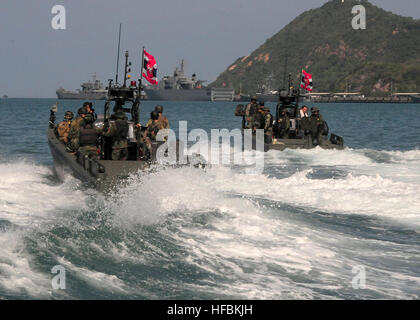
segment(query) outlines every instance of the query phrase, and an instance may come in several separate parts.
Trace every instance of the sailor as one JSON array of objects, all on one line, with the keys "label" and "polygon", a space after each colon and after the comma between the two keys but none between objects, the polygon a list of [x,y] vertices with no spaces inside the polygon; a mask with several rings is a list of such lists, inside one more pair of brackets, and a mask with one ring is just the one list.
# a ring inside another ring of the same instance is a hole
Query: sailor
[{"label": "sailor", "polygon": [[98,153],[98,149],[99,133],[102,131],[94,126],[94,116],[88,112],[80,123],[79,136],[79,147],[78,151],[84,154],[89,156],[89,158],[98,159],[99,151]]},{"label": "sailor", "polygon": [[93,105],[92,102],[86,102],[83,104],[83,108],[85,108],[87,112],[88,113],[92,115],[95,122],[97,119],[97,115],[94,108],[93,109]]},{"label": "sailor", "polygon": [[320,144],[322,140],[322,136],[326,133],[328,136],[328,132],[324,132],[326,131],[325,126],[326,128],[326,124],[323,118],[320,114],[320,110],[316,107],[312,107],[311,110],[311,115],[309,119],[309,125],[308,123],[309,128],[308,128],[311,133],[312,139],[312,141],[314,145],[318,145]]},{"label": "sailor", "polygon": [[70,111],[66,111],[64,116],[64,120],[58,124],[55,130],[57,136],[60,141],[67,145],[69,141],[68,137],[70,132],[71,122],[73,118],[73,113]]},{"label": "sailor", "polygon": [[78,116],[77,118],[72,120],[68,137],[70,144],[70,148],[74,151],[78,150],[79,146],[79,134],[80,124],[84,117],[85,117],[87,113],[86,109],[82,107],[78,109]]},{"label": "sailor", "polygon": [[270,109],[267,107],[264,108],[265,122],[264,130],[265,138],[265,143],[269,144],[272,142],[273,130],[273,117],[270,112]]},{"label": "sailor", "polygon": [[[160,129],[169,129],[169,122],[166,116],[163,115],[163,106],[161,105],[156,105],[154,111],[158,113],[159,117],[159,125]],[[146,128],[147,127],[154,121],[150,118],[146,124]]]},{"label": "sailor", "polygon": [[280,139],[287,138],[288,138],[290,126],[290,118],[288,113],[286,109],[283,109],[280,113],[278,121],[278,136]]},{"label": "sailor", "polygon": [[166,116],[163,115],[163,106],[161,105],[159,105],[155,107],[155,111],[158,113],[159,117],[158,121],[159,123],[159,129],[169,129],[169,122]]},{"label": "sailor", "polygon": [[315,107],[312,107],[311,110],[311,117],[316,118],[318,122],[319,121],[324,121],[323,117],[322,116],[321,114],[320,116],[320,112],[319,108]]},{"label": "sailor", "polygon": [[299,111],[299,116],[301,119],[306,118],[310,117],[308,115],[308,108],[305,104]]},{"label": "sailor", "polygon": [[253,124],[253,131],[257,130],[258,129],[264,129],[265,125],[264,102],[260,102],[257,108],[257,112],[254,117]]},{"label": "sailor", "polygon": [[257,111],[257,100],[256,96],[252,96],[251,98],[251,102],[247,104],[247,105],[245,108],[246,126],[247,129],[251,129],[255,126],[253,126],[254,117]]},{"label": "sailor", "polygon": [[114,113],[112,118],[116,120],[111,124],[107,130],[103,132],[103,136],[112,138],[112,160],[127,160],[128,156],[128,142],[127,138],[128,134],[128,130],[129,128],[127,118],[124,111],[120,110]]},{"label": "sailor", "polygon": [[141,138],[138,142],[139,144],[142,158],[149,159],[150,159],[152,152],[152,141],[156,141],[156,137],[160,129],[159,116],[159,115],[156,111],[152,111],[150,117],[149,125],[148,125]]}]

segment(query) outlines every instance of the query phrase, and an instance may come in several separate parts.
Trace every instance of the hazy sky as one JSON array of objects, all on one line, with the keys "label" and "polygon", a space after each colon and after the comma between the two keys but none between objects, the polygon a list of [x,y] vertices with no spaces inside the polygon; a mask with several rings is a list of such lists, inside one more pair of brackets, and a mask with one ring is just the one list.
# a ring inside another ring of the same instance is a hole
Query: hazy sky
[{"label": "hazy sky", "polygon": [[[328,0],[156,0],[39,0],[35,1],[23,0],[0,0],[0,39],[1,43],[0,58],[0,96],[6,94],[12,97],[55,97],[55,90],[60,86],[73,90],[79,87],[80,83],[89,79],[95,71],[98,78],[104,81],[109,78],[114,78],[117,48],[118,23],[123,23],[121,51],[129,49],[134,70],[133,77],[137,80],[140,68],[140,53],[142,45],[157,58],[158,66],[158,77],[172,72],[175,66],[184,58],[187,74],[197,73],[199,78],[211,81],[237,58],[249,54],[302,12],[322,5]],[[371,0],[378,6],[402,15],[420,18],[419,0]],[[51,23],[53,16],[51,10],[54,5],[64,5],[66,9],[66,30],[53,30]]]}]

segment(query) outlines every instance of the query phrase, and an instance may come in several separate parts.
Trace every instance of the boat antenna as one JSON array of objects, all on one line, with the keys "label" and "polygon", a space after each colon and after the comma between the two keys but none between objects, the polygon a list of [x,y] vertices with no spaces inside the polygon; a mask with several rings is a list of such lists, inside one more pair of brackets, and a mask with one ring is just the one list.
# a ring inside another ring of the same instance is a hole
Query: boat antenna
[{"label": "boat antenna", "polygon": [[118,46],[117,59],[116,74],[115,83],[117,86],[118,82],[118,79],[119,65],[120,46],[121,34],[121,29],[122,25],[120,22],[119,31]]},{"label": "boat antenna", "polygon": [[284,70],[283,85],[283,89],[286,89],[285,85],[286,85],[287,69],[288,55],[286,52],[285,59]]},{"label": "boat antenna", "polygon": [[127,50],[125,53],[125,63],[124,80],[123,87],[126,87],[127,75],[128,72],[131,72],[131,69],[128,67],[131,66],[131,62],[128,62],[128,60],[129,54]]}]

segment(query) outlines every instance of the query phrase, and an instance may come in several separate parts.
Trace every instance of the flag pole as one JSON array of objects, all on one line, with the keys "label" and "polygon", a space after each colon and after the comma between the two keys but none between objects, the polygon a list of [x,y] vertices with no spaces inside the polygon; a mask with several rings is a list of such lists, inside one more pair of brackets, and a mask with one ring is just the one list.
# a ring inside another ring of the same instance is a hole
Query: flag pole
[{"label": "flag pole", "polygon": [[140,91],[142,88],[141,89],[142,84],[143,75],[144,63],[144,52],[145,48],[143,45],[142,49],[141,64],[141,69],[139,83]]},{"label": "flag pole", "polygon": [[[142,47],[141,64],[140,77],[138,87],[138,105],[139,107],[141,103],[142,85],[143,74],[144,60],[144,46]],[[136,124],[140,124],[139,112],[137,112],[136,119]]]},{"label": "flag pole", "polygon": [[301,86],[302,84],[303,70],[305,69],[301,68],[300,79],[298,83],[299,97],[301,93],[301,88],[302,90]]}]

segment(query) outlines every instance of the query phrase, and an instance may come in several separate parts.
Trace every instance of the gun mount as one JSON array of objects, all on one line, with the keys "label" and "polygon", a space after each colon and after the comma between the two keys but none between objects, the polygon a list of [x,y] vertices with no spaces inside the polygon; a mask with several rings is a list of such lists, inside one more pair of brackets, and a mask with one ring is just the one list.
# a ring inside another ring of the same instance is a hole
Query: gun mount
[{"label": "gun mount", "polygon": [[279,90],[279,101],[276,107],[276,123],[279,118],[282,111],[286,109],[289,113],[290,118],[296,118],[299,107],[299,104],[301,100],[300,94],[300,90],[293,87],[292,85],[291,74],[289,74],[288,87],[281,90]]},{"label": "gun mount", "polygon": [[[129,86],[127,86],[127,81],[130,77],[129,72],[131,72],[131,62],[128,62],[129,53],[126,50],[125,57],[125,63],[124,82],[122,86],[117,83],[113,84],[113,80],[109,78],[108,89],[106,100],[104,107],[104,123],[107,124],[112,118],[110,111],[111,103],[114,102],[115,104],[113,110],[114,113],[120,110],[131,114],[131,121],[136,125],[140,123],[139,114],[139,110],[142,86],[140,78],[138,82],[134,81],[131,81]],[[125,103],[131,103],[131,107],[125,107]]]}]

